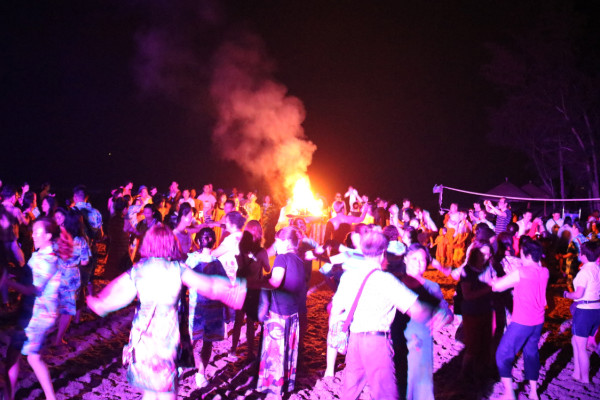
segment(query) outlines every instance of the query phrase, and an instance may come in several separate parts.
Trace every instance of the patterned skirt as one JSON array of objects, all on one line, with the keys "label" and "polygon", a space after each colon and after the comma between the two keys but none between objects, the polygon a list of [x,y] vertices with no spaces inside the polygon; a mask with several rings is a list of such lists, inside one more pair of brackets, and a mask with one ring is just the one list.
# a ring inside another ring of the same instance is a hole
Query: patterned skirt
[{"label": "patterned skirt", "polygon": [[257,391],[279,395],[293,391],[295,383],[299,341],[299,319],[297,313],[287,316],[280,315],[271,311],[268,318],[264,323],[263,342],[260,361],[257,387]]}]

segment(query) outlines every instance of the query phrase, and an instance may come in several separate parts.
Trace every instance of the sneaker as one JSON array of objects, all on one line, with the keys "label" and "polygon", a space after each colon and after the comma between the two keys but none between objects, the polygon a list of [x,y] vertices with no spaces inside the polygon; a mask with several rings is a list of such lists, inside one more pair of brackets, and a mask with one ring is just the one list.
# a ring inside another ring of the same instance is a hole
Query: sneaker
[{"label": "sneaker", "polygon": [[195,378],[195,383],[196,381],[197,388],[203,388],[207,386],[208,385],[208,381],[204,375],[200,373],[196,373]]}]

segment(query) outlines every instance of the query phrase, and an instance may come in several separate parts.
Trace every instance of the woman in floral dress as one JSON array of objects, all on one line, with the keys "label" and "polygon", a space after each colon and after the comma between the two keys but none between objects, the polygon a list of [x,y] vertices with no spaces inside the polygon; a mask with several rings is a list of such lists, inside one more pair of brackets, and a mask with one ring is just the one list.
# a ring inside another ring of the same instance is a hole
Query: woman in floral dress
[{"label": "woman in floral dress", "polygon": [[27,360],[39,381],[47,399],[56,399],[48,368],[41,358],[40,353],[46,335],[56,322],[58,291],[61,277],[57,262],[57,253],[63,254],[70,253],[72,249],[66,250],[69,245],[60,243],[61,247],[53,248],[59,237],[59,228],[53,220],[46,218],[42,218],[33,223],[32,230],[32,236],[36,250],[29,261],[22,276],[21,282],[8,281],[8,286],[24,294],[19,315],[16,332],[12,335],[6,357],[5,378],[6,385],[3,393],[7,399],[14,399],[15,393],[15,387],[19,373],[19,361],[21,354],[27,356]]},{"label": "woman in floral dress", "polygon": [[65,230],[70,234],[73,239],[73,254],[68,260],[59,260],[58,264],[61,274],[61,283],[58,295],[58,330],[54,344],[57,345],[68,343],[64,340],[64,335],[68,328],[73,317],[77,314],[78,310],[77,304],[80,292],[88,283],[91,273],[87,267],[89,263],[91,255],[91,251],[85,235],[83,217],[81,213],[75,209],[72,209],[67,212],[64,224]]},{"label": "woman in floral dress", "polygon": [[103,316],[112,311],[122,308],[138,297],[140,302],[135,314],[130,335],[128,348],[132,351],[123,353],[130,355],[127,359],[127,376],[130,383],[144,391],[143,399],[175,399],[177,372],[176,359],[180,338],[177,306],[182,283],[206,297],[221,301],[230,306],[239,309],[243,303],[245,292],[245,286],[240,280],[233,284],[226,278],[195,273],[183,263],[177,260],[181,257],[179,245],[172,231],[162,224],[154,225],[147,233],[140,250],[142,259],[130,269],[115,279],[96,297],[88,297],[88,306],[97,314]]}]

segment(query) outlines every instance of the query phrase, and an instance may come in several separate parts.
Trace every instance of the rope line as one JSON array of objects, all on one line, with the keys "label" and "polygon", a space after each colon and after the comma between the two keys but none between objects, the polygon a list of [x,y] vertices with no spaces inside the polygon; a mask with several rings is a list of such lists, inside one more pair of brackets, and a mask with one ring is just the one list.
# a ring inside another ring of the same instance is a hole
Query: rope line
[{"label": "rope line", "polygon": [[600,198],[590,198],[568,199],[556,199],[534,198],[527,198],[511,196],[495,195],[464,190],[445,186],[441,185],[435,185],[434,189],[437,187],[443,191],[445,189],[468,194],[477,195],[485,197],[499,198],[503,198],[512,200],[531,201],[554,202],[571,202],[594,201],[600,201]]}]

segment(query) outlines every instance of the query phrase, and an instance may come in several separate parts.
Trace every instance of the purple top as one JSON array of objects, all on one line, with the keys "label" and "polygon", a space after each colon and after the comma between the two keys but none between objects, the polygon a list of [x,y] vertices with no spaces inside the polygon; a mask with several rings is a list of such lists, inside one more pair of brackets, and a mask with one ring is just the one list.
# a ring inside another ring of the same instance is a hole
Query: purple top
[{"label": "purple top", "polygon": [[535,265],[524,263],[519,270],[520,282],[514,287],[514,308],[512,317],[512,321],[525,326],[535,326],[544,323],[544,314],[546,303],[546,288],[549,277],[549,273],[547,269],[539,265]]}]

